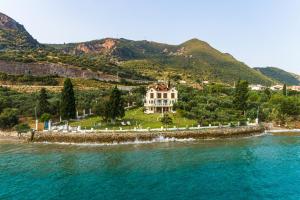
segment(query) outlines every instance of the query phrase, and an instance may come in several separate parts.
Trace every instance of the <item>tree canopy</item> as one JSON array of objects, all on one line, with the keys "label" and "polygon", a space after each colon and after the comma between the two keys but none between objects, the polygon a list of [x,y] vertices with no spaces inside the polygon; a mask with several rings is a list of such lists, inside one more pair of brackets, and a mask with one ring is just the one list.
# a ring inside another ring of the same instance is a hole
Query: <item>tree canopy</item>
[{"label": "tree canopy", "polygon": [[50,111],[50,103],[48,101],[48,97],[47,92],[45,88],[42,88],[40,91],[39,98],[38,96],[37,112],[38,116],[40,116],[44,114],[45,113],[51,112]]},{"label": "tree canopy", "polygon": [[235,91],[233,103],[236,109],[240,110],[244,112],[247,110],[247,102],[248,98],[249,86],[248,82],[244,80],[239,80],[236,86]]},{"label": "tree canopy", "polygon": [[113,122],[114,122],[116,118],[120,118],[124,117],[125,113],[124,104],[124,100],[123,102],[121,91],[116,87],[114,87],[111,92],[109,98],[109,100],[105,102],[105,106],[104,115],[107,120],[109,120],[109,119]]},{"label": "tree canopy", "polygon": [[75,98],[74,94],[73,85],[70,79],[68,78],[67,78],[64,83],[64,86],[61,95],[61,100],[60,107],[61,115],[62,119],[67,119],[65,120],[74,119],[76,116],[76,107]]}]

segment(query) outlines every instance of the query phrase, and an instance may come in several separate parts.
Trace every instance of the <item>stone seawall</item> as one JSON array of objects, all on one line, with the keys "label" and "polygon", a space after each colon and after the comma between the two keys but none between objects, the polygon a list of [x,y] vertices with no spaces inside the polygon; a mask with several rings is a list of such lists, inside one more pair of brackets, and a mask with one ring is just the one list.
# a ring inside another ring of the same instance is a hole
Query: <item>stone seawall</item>
[{"label": "stone seawall", "polygon": [[125,142],[146,141],[154,141],[160,138],[171,139],[200,139],[219,138],[242,137],[250,136],[259,134],[265,131],[264,127],[256,126],[254,127],[248,127],[226,128],[205,129],[199,130],[171,131],[143,132],[109,132],[87,133],[58,133],[40,132],[36,133],[32,142],[69,143],[121,143]]}]

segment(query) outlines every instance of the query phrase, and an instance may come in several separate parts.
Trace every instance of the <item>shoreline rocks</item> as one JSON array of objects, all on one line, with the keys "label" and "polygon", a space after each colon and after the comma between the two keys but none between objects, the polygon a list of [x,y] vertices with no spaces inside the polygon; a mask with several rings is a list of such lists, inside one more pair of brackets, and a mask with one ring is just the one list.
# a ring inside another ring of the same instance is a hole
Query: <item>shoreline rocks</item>
[{"label": "shoreline rocks", "polygon": [[[218,128],[195,130],[173,131],[142,132],[107,132],[85,133],[61,133],[37,132],[34,137],[33,142],[38,142],[61,143],[119,143],[140,141],[141,142],[154,141],[160,138],[171,139],[169,138],[178,139],[201,139],[220,138],[243,137],[251,136],[259,134],[264,132],[266,128],[258,126],[253,127],[248,127],[226,128]],[[26,141],[31,141],[28,137]]]}]

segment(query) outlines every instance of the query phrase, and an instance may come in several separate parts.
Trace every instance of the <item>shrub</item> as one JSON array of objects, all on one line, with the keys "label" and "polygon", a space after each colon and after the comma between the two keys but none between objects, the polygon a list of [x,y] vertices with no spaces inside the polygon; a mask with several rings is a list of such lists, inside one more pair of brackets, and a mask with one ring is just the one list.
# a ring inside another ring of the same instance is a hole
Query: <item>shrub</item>
[{"label": "shrub", "polygon": [[51,119],[51,115],[49,113],[45,113],[41,115],[43,116],[40,117],[41,122],[49,121]]},{"label": "shrub", "polygon": [[17,124],[18,124],[19,120],[17,114],[17,110],[15,109],[6,108],[0,115],[0,129],[9,129],[13,127]]},{"label": "shrub", "polygon": [[28,124],[24,123],[20,124],[19,124],[15,126],[15,130],[19,133],[28,133],[26,132],[30,131],[30,126]]},{"label": "shrub", "polygon": [[168,127],[169,125],[173,124],[173,120],[172,119],[168,114],[164,114],[162,118],[161,117],[161,122],[163,125]]}]

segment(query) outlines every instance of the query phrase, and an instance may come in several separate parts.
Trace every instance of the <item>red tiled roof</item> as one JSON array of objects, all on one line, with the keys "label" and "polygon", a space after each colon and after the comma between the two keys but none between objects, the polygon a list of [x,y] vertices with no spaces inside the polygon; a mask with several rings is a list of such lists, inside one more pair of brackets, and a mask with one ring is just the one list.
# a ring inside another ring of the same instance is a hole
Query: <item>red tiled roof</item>
[{"label": "red tiled roof", "polygon": [[158,91],[168,91],[170,89],[167,84],[163,83],[156,83],[158,84],[150,85],[149,88],[152,88]]}]

